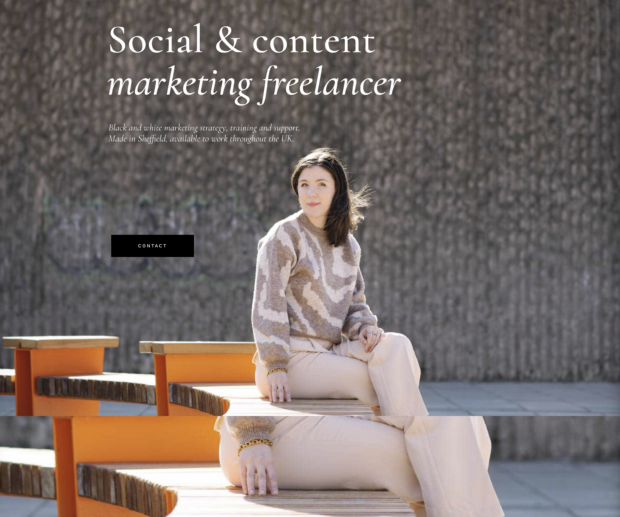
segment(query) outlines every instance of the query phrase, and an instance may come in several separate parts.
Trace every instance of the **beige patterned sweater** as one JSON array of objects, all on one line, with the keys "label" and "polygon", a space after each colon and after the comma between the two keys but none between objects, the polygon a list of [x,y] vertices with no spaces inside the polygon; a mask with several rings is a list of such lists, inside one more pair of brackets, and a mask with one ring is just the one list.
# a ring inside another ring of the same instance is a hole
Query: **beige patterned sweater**
[{"label": "beige patterned sweater", "polygon": [[287,218],[277,222],[259,242],[255,286],[252,310],[252,323],[259,359],[267,370],[288,365],[290,354],[290,337],[311,337],[325,339],[335,344],[341,343],[343,333],[349,340],[357,340],[364,327],[377,324],[377,319],[366,303],[364,291],[365,287],[360,268],[361,248],[352,234],[348,234],[348,241],[338,248],[331,245],[324,230],[315,226],[301,210]]}]

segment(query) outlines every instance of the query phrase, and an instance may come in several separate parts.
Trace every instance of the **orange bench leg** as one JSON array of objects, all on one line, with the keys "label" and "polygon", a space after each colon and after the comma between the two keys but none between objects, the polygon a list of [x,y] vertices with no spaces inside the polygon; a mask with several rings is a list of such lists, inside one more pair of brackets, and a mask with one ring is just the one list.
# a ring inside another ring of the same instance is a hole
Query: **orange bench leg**
[{"label": "orange bench leg", "polygon": [[67,349],[15,349],[15,367],[16,415],[21,416],[69,416],[73,415],[88,416],[97,416],[99,412],[99,401],[40,396],[36,394],[36,378],[42,376],[99,374],[103,372],[104,348]]},{"label": "orange bench leg", "polygon": [[173,382],[181,383],[186,382],[210,382],[214,383],[227,382],[255,382],[255,366],[252,362],[253,354],[154,354],[156,383],[157,412],[158,416],[190,416],[205,415],[205,413],[169,402],[169,394],[168,383]]},{"label": "orange bench leg", "polygon": [[[172,417],[163,419],[158,417],[57,417],[53,419],[54,435],[54,447],[56,454],[56,474],[58,515],[65,517],[127,517],[141,514],[117,506],[78,496],[77,487],[77,463],[116,463],[145,462],[150,463],[173,462],[219,462],[219,434],[214,429],[215,418],[204,414],[203,418]],[[168,514],[173,510],[173,498],[170,492]]]}]

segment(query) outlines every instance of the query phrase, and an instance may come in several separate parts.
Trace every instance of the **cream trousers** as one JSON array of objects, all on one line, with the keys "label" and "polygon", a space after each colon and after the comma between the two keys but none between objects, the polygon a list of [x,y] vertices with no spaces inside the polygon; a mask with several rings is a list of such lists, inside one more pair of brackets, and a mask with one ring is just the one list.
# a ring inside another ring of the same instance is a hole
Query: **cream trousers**
[{"label": "cream trousers", "polygon": [[[432,517],[502,517],[504,514],[488,473],[491,443],[483,418],[478,416],[406,417],[386,417],[326,416],[322,417],[276,417],[276,428],[270,436],[273,442],[272,450],[277,482],[280,489],[301,490],[388,490],[406,501],[421,515]],[[237,450],[238,444],[228,431],[224,418],[215,428],[221,433],[220,450],[220,463],[226,477],[234,486],[241,486],[239,462]]]},{"label": "cream trousers", "polygon": [[[331,398],[344,399],[357,399],[376,409],[380,406],[381,415],[398,416],[418,416],[429,415],[419,390],[420,374],[420,367],[409,339],[401,333],[388,332],[370,353],[365,352],[363,344],[358,340],[333,344],[323,339],[290,337],[290,359],[287,366],[289,386],[292,398],[309,399]],[[258,389],[263,396],[268,397],[267,372],[255,353],[253,361],[256,365],[255,381]]]}]

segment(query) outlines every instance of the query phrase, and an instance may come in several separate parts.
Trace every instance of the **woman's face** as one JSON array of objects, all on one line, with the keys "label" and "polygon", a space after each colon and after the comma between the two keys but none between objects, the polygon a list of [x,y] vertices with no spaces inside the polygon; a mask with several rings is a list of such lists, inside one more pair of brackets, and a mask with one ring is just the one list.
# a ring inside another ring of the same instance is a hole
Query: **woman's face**
[{"label": "woman's face", "polygon": [[314,225],[323,229],[336,189],[335,182],[330,172],[326,169],[319,166],[312,166],[304,169],[299,176],[298,185],[298,194],[301,208]]}]

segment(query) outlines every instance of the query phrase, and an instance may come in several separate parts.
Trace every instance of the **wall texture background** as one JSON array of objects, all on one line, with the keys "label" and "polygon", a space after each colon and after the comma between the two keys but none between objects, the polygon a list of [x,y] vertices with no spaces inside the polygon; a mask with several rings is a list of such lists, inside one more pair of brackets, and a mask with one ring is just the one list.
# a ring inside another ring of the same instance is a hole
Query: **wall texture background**
[{"label": "wall texture background", "polygon": [[[296,160],[317,146],[335,146],[349,169],[354,189],[368,183],[376,191],[375,201],[358,233],[368,302],[384,330],[405,333],[415,345],[425,380],[616,380],[620,379],[620,3],[610,0],[420,2],[237,2],[159,1],[146,10],[140,2],[54,2],[9,0],[0,12],[0,105],[0,329],[3,335],[104,334],[121,336],[121,350],[106,353],[106,371],[152,371],[152,358],[138,355],[139,340],[253,340],[250,318],[257,241],[273,224],[299,208],[287,182]],[[271,96],[264,106],[236,107],[232,97],[109,96],[109,77],[167,77],[173,63],[180,78],[209,76],[215,68],[221,78],[253,77],[258,98],[268,65],[278,64],[276,77],[314,77],[322,64],[324,77],[401,77],[393,96]],[[293,144],[113,144],[107,141],[111,123],[300,125]],[[316,35],[374,35],[377,51],[372,54],[255,54],[250,43],[258,36]],[[195,233],[197,255],[192,259],[110,259],[110,233]],[[203,28],[203,54],[111,54],[109,29],[120,24],[131,35],[188,35],[199,21]],[[229,24],[246,52],[234,55],[217,53],[218,29]],[[2,351],[0,367],[12,367],[12,354]]]}]

